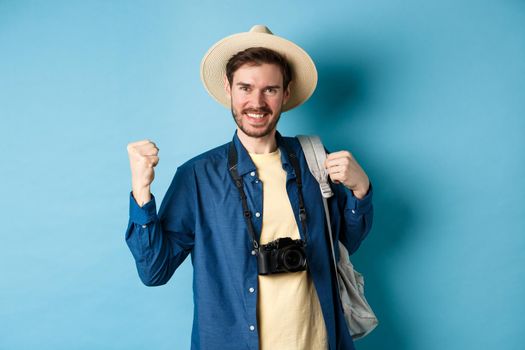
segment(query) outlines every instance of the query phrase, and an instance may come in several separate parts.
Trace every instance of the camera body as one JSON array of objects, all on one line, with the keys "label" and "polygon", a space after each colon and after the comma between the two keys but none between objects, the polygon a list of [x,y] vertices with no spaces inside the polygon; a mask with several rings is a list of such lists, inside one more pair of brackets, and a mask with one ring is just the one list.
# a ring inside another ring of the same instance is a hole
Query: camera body
[{"label": "camera body", "polygon": [[294,240],[289,237],[280,238],[266,244],[262,245],[258,248],[258,265],[259,275],[266,275],[278,273],[303,271],[307,269],[307,264],[305,248],[305,243],[302,239]]}]

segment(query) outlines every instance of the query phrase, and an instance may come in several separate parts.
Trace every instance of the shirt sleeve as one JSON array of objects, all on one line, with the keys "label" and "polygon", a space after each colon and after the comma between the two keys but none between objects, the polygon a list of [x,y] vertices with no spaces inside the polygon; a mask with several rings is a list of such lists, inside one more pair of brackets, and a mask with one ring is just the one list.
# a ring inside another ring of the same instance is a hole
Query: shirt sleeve
[{"label": "shirt sleeve", "polygon": [[147,203],[140,207],[130,192],[129,219],[125,237],[126,242],[134,258],[139,276],[143,283],[148,286],[156,286],[165,284],[171,277],[177,268],[192,250],[194,242],[194,217],[195,179],[190,171],[181,167],[177,171],[157,213],[155,196]]},{"label": "shirt sleeve", "polygon": [[353,192],[342,185],[338,186],[338,190],[339,194],[338,199],[340,210],[342,214],[343,223],[340,228],[339,240],[345,245],[350,255],[355,252],[371,230],[373,219],[373,203],[372,205],[373,189],[371,182],[369,189],[366,195],[361,200],[354,196]]}]

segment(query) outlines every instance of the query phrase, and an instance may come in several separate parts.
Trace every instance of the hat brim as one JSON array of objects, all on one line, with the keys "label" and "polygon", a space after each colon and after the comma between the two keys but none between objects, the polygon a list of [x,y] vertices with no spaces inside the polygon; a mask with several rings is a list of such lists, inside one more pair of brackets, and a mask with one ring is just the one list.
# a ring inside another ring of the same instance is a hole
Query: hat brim
[{"label": "hat brim", "polygon": [[200,72],[202,81],[208,93],[218,102],[227,108],[231,108],[230,101],[224,89],[224,77],[226,73],[226,65],[229,59],[238,52],[251,47],[263,47],[271,49],[284,56],[290,64],[292,71],[292,81],[290,84],[290,97],[282,110],[286,111],[296,107],[305,102],[314,92],[317,82],[317,71],[314,63],[310,56],[300,47],[288,40],[272,34],[252,32],[245,32],[229,36],[221,40],[211,47],[202,59]]}]

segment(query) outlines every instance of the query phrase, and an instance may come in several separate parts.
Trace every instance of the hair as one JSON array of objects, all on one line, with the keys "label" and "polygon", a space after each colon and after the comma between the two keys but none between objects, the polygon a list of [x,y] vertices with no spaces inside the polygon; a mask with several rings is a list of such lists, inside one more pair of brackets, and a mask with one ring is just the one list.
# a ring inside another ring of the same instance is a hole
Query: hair
[{"label": "hair", "polygon": [[252,47],[238,52],[230,58],[226,65],[226,76],[231,87],[233,80],[233,75],[240,67],[246,64],[258,66],[264,64],[274,64],[280,67],[283,78],[283,89],[286,90],[292,78],[292,71],[290,65],[284,56],[273,50],[262,47]]}]

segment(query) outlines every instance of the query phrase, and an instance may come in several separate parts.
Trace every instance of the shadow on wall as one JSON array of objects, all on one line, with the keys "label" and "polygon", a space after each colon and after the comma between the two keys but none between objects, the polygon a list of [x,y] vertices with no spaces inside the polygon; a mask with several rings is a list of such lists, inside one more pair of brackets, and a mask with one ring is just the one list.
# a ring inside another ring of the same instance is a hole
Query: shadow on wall
[{"label": "shadow on wall", "polygon": [[413,221],[413,210],[410,206],[413,202],[403,196],[403,190],[395,186],[395,170],[382,167],[382,159],[373,159],[365,146],[375,140],[364,140],[356,134],[349,138],[348,126],[352,118],[381,118],[371,112],[376,102],[370,84],[381,81],[381,77],[375,77],[373,67],[358,64],[352,65],[345,57],[341,57],[342,64],[318,65],[319,83],[315,98],[309,104],[309,109],[305,111],[308,122],[318,134],[330,138],[329,144],[340,149],[355,150],[361,160],[366,160],[366,170],[373,182],[375,215],[372,231],[356,254],[357,269],[365,274],[367,297],[378,317],[380,324],[369,336],[356,342],[356,347],[360,350],[375,350],[380,349],[405,350],[410,348],[410,336],[407,325],[411,310],[402,310],[393,296],[393,282],[404,276],[388,276],[390,256],[394,255],[408,239],[408,229]]},{"label": "shadow on wall", "polygon": [[[350,116],[354,114],[354,111],[364,107],[369,104],[369,94],[367,82],[369,73],[368,67],[353,65],[341,65],[335,64],[317,66],[319,76],[319,80],[315,93],[315,98],[308,104],[313,117],[310,121],[320,132],[327,131],[329,135],[332,135],[333,131],[338,129],[338,125]],[[336,136],[345,136],[341,134]]]}]

